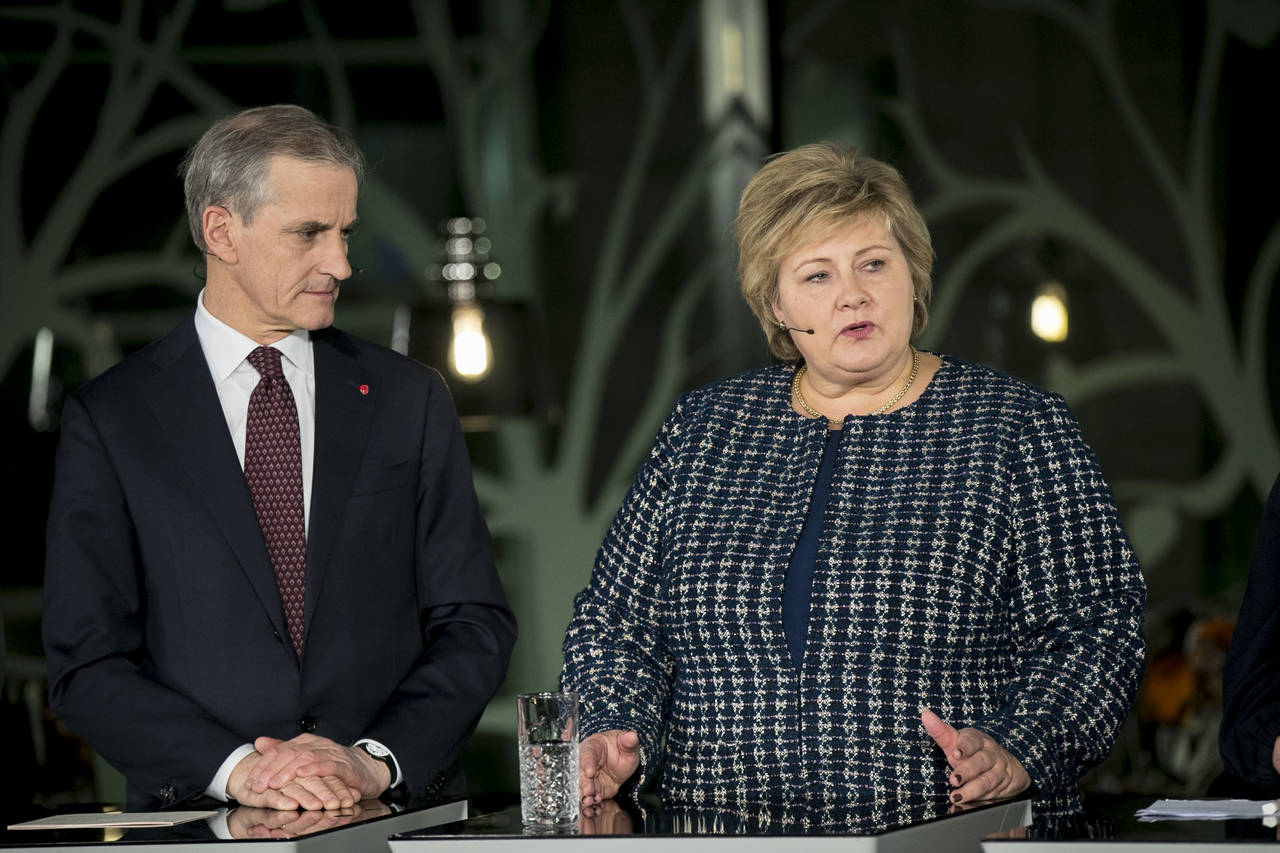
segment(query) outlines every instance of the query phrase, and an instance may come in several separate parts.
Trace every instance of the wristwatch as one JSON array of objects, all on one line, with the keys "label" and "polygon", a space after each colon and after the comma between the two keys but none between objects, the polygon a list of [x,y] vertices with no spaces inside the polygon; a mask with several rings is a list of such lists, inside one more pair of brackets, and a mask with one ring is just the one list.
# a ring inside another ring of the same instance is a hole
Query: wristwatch
[{"label": "wristwatch", "polygon": [[398,767],[390,750],[378,743],[365,741],[355,745],[372,757],[384,763],[388,767],[389,775],[388,789],[393,787],[399,776]]}]

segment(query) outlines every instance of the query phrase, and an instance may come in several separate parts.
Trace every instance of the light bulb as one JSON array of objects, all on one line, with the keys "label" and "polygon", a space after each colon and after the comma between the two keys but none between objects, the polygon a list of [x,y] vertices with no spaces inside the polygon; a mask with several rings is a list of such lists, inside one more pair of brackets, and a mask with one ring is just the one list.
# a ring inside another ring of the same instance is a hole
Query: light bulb
[{"label": "light bulb", "polygon": [[1065,288],[1055,280],[1041,285],[1031,306],[1030,323],[1033,333],[1046,342],[1060,343],[1068,337],[1069,318]]},{"label": "light bulb", "polygon": [[483,329],[483,312],[476,304],[455,307],[452,316],[452,340],[449,357],[452,370],[463,379],[469,381],[479,381],[490,371],[492,356],[490,343]]}]

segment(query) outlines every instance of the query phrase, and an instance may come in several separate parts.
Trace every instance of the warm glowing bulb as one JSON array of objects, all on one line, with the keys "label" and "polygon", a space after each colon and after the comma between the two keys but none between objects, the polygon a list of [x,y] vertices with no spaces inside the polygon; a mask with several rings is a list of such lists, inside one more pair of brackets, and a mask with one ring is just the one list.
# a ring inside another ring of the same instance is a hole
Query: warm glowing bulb
[{"label": "warm glowing bulb", "polygon": [[478,381],[488,373],[491,365],[491,347],[488,339],[483,330],[483,313],[477,305],[455,308],[452,318],[453,339],[450,349],[450,360],[453,371],[465,380]]},{"label": "warm glowing bulb", "polygon": [[1046,342],[1058,343],[1067,339],[1069,322],[1065,289],[1058,282],[1048,282],[1040,288],[1031,306],[1030,322],[1033,333]]}]

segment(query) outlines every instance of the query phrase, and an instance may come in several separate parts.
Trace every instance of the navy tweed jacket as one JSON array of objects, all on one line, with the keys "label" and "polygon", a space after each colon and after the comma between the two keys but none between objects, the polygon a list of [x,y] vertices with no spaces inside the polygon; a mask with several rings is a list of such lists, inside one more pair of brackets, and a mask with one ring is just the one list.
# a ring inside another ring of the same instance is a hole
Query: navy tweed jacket
[{"label": "navy tweed jacket", "polygon": [[582,733],[629,728],[640,733],[644,779],[662,765],[661,796],[669,806],[717,807],[792,804],[801,823],[819,825],[850,802],[882,804],[888,820],[895,804],[948,795],[948,765],[919,723],[919,707],[926,704],[955,726],[982,728],[1022,761],[1034,784],[1037,815],[1078,809],[1078,777],[1108,753],[1142,676],[1145,586],[1098,465],[1063,399],[990,369],[944,356],[941,368],[917,402],[886,415],[845,418],[815,569],[804,666],[796,671],[783,633],[781,600],[787,567],[806,516],[827,432],[826,421],[803,419],[790,408],[791,364],[774,365],[689,393],[674,408],[608,532],[565,637],[562,684],[583,694]]}]

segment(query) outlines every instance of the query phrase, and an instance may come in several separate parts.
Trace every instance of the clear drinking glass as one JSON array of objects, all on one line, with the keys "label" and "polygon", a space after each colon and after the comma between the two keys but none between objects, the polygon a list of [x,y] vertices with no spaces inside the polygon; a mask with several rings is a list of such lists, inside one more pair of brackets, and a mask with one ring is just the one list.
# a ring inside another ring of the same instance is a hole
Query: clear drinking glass
[{"label": "clear drinking glass", "polygon": [[516,697],[522,819],[526,826],[539,829],[576,829],[579,810],[578,787],[578,694],[571,692],[522,693]]}]

